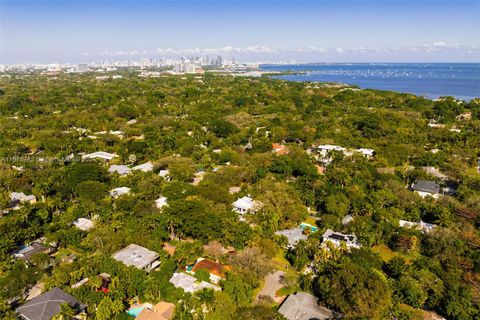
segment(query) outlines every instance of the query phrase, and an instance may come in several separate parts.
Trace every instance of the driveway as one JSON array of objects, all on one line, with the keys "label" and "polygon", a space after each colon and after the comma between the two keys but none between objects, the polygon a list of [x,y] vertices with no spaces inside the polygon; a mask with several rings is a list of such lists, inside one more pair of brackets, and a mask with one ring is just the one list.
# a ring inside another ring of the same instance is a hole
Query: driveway
[{"label": "driveway", "polygon": [[276,272],[266,275],[264,281],[264,285],[260,292],[258,293],[257,298],[262,295],[266,296],[270,296],[276,303],[280,303],[284,298],[285,297],[277,297],[274,293],[284,286],[281,283],[281,278],[286,274],[282,271],[276,271]]}]

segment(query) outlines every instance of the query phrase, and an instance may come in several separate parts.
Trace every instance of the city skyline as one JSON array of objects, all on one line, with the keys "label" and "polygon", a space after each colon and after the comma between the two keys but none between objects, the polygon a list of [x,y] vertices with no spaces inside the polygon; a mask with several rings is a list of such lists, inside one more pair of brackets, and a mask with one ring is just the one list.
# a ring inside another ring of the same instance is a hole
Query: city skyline
[{"label": "city skyline", "polygon": [[474,1],[321,1],[317,2],[307,1],[227,1],[159,1],[18,1],[0,0],[0,64],[43,63],[80,63],[109,59],[176,58],[183,56],[221,55],[245,62],[269,61],[274,62],[295,60],[299,62],[480,62],[480,37],[475,30],[480,30],[480,1]]}]

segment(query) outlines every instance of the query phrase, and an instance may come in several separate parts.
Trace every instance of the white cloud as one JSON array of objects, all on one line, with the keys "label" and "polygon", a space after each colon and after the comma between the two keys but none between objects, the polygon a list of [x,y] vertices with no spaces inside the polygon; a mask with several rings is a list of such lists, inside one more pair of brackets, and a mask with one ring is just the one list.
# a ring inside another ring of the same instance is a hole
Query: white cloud
[{"label": "white cloud", "polygon": [[478,56],[480,59],[480,47],[473,45],[467,45],[451,44],[444,41],[438,41],[433,43],[414,45],[415,46],[392,47],[366,46],[340,47],[327,48],[312,45],[312,46],[292,48],[282,47],[272,47],[259,45],[255,45],[243,47],[236,47],[229,45],[223,47],[213,48],[159,48],[153,51],[139,50],[131,50],[105,51],[98,53],[84,53],[83,56],[94,57],[100,57],[104,56],[115,57],[139,57],[143,55],[147,55],[159,57],[166,56],[176,57],[183,56],[221,55],[228,56],[234,56],[238,58],[252,57],[261,58],[296,58],[301,59],[305,57],[320,59],[323,57],[332,57],[337,56],[348,57],[400,57],[404,55],[414,54],[420,57],[449,55],[464,56]]},{"label": "white cloud", "polygon": [[439,41],[434,43],[431,45],[434,47],[445,47],[448,45],[443,41]]}]

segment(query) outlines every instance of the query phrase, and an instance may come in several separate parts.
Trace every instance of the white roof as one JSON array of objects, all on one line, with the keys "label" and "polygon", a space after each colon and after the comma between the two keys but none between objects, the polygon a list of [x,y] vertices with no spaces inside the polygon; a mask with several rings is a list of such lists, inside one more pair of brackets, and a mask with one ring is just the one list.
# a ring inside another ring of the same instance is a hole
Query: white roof
[{"label": "white roof", "polygon": [[372,156],[374,152],[374,150],[372,149],[361,148],[357,149],[357,151],[362,153],[364,155],[368,156]]},{"label": "white roof", "polygon": [[128,187],[117,187],[119,188],[115,188],[110,191],[110,195],[113,197],[117,197],[126,194],[127,194],[132,190]]},{"label": "white roof", "polygon": [[25,201],[29,201],[36,200],[36,197],[33,195],[26,195],[22,192],[13,192],[9,194],[11,199],[12,200],[16,201],[15,200],[23,202]]},{"label": "white roof", "polygon": [[129,173],[130,173],[131,169],[128,166],[124,165],[111,165],[109,169],[110,174],[111,173],[115,173],[115,172],[121,175],[125,175]]},{"label": "white roof", "polygon": [[254,206],[255,203],[253,199],[247,196],[246,196],[236,200],[233,204],[234,208],[240,208],[246,210],[251,210]]},{"label": "white roof", "polygon": [[151,162],[146,162],[146,163],[139,165],[136,166],[131,169],[134,170],[140,170],[144,172],[147,172],[152,171],[154,166],[153,165]]},{"label": "white roof", "polygon": [[341,222],[344,226],[345,225],[353,221],[354,219],[352,215],[345,215],[342,220]]},{"label": "white roof", "polygon": [[164,169],[159,171],[159,176],[163,177],[165,178],[169,176],[170,172],[168,169]]},{"label": "white roof", "polygon": [[425,232],[428,232],[437,227],[437,225],[429,223],[423,222],[421,219],[419,223],[415,222],[408,221],[404,220],[399,220],[399,226],[402,227],[417,229],[419,229]]},{"label": "white roof", "polygon": [[155,200],[156,206],[156,207],[160,209],[161,208],[167,205],[167,198],[162,196],[159,197],[159,198]]},{"label": "white roof", "polygon": [[159,256],[158,253],[151,251],[145,248],[135,244],[130,244],[130,245],[121,250],[116,252],[112,257],[116,260],[122,262],[126,265],[135,267],[141,270],[154,261],[158,259]]},{"label": "white roof", "polygon": [[85,218],[77,218],[73,223],[77,228],[84,231],[88,231],[90,229],[94,227],[94,225],[93,221],[90,220]]},{"label": "white roof", "polygon": [[324,150],[330,151],[334,150],[341,151],[345,150],[345,148],[340,146],[335,145],[331,145],[327,144],[328,145],[319,145],[318,148]]},{"label": "white roof", "polygon": [[118,156],[115,154],[113,154],[101,151],[83,155],[82,158],[83,159],[93,159],[97,158],[107,160],[111,160]]},{"label": "white roof", "polygon": [[169,282],[173,284],[177,288],[182,288],[186,292],[192,293],[201,290],[205,288],[209,288],[218,291],[222,289],[220,287],[204,281],[198,282],[197,278],[187,274],[183,273],[174,273],[172,277],[170,278]]},{"label": "white roof", "polygon": [[328,228],[322,236],[323,241],[329,241],[335,244],[335,245],[339,245],[341,242],[345,242],[348,248],[349,247],[354,247],[359,249],[360,245],[357,241],[357,237],[353,234],[345,234],[338,232],[336,232]]}]

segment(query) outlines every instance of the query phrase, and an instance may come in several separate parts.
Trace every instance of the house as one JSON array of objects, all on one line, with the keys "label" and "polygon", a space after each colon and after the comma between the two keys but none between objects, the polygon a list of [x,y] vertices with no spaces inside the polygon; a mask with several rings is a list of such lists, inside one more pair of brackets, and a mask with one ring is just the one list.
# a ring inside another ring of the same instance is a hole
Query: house
[{"label": "house", "polygon": [[196,186],[203,180],[205,173],[206,172],[202,170],[198,170],[194,175],[194,176],[193,180],[191,184],[195,186]]},{"label": "house", "polygon": [[119,196],[125,195],[130,193],[131,189],[127,187],[117,187],[119,188],[115,188],[111,190],[110,189],[110,193],[111,197],[116,198],[121,197]]},{"label": "house", "polygon": [[153,171],[154,166],[153,165],[151,162],[146,162],[146,163],[139,165],[136,166],[131,169],[134,170],[139,170],[143,172],[148,172]]},{"label": "house", "polygon": [[457,116],[456,115],[456,120],[459,121],[470,121],[472,118],[472,112],[465,112],[467,113],[463,113]]},{"label": "house", "polygon": [[368,159],[369,159],[374,156],[375,151],[372,149],[360,148],[355,151],[358,152],[362,154],[362,155]]},{"label": "house", "polygon": [[220,291],[221,287],[204,281],[200,281],[196,278],[192,276],[185,273],[174,273],[172,277],[170,278],[169,282],[173,284],[177,288],[182,288],[186,292],[193,293],[197,291],[203,290],[204,288],[211,289],[216,291]]},{"label": "house", "polygon": [[161,209],[166,206],[168,205],[167,200],[167,198],[162,196],[159,197],[159,198],[155,200],[156,207],[159,209]]},{"label": "house", "polygon": [[170,303],[161,301],[150,308],[145,308],[136,316],[135,320],[171,320],[175,313],[175,308],[176,308],[175,304]]},{"label": "house", "polygon": [[444,185],[441,190],[442,194],[450,196],[453,196],[457,194],[458,183],[457,183],[453,181],[446,181],[444,184]]},{"label": "house", "polygon": [[323,157],[326,157],[329,153],[333,151],[337,151],[343,153],[347,152],[346,151],[346,148],[334,145],[330,145],[326,144],[328,145],[321,145],[317,146],[317,149]]},{"label": "house", "polygon": [[85,231],[87,231],[94,227],[94,224],[92,220],[84,218],[78,218],[72,223],[79,229]]},{"label": "house", "polygon": [[412,184],[411,189],[423,198],[427,197],[425,196],[430,196],[436,199],[437,199],[441,196],[440,191],[440,185],[433,181],[425,180],[417,180],[416,182]]},{"label": "house", "polygon": [[340,152],[346,156],[350,156],[354,153],[358,153],[362,154],[365,158],[369,159],[373,157],[375,152],[373,149],[362,148],[356,149],[348,149],[344,147],[334,145],[330,145],[326,144],[328,145],[320,145],[316,148],[321,155],[322,157],[322,161],[327,164],[331,162],[331,159],[328,157],[331,152],[334,151]]},{"label": "house", "polygon": [[247,196],[246,196],[236,200],[232,205],[233,207],[233,211],[234,211],[242,215],[249,213],[254,213],[258,211],[261,207],[262,205],[260,202],[256,201],[251,198]]},{"label": "house", "polygon": [[399,220],[399,226],[408,228],[415,229],[422,231],[424,233],[428,233],[438,226],[437,225],[429,223],[423,222],[421,219],[419,223],[415,222],[412,222],[404,220]]},{"label": "house", "polygon": [[131,170],[128,166],[124,165],[111,165],[109,169],[109,172],[112,173],[117,173],[122,176],[125,175],[126,175],[131,172]]},{"label": "house", "polygon": [[233,186],[229,188],[229,193],[232,194],[237,193],[241,191],[241,187],[237,186]]},{"label": "house", "polygon": [[304,241],[308,239],[308,237],[304,234],[303,233],[303,229],[299,227],[295,228],[283,230],[275,232],[276,235],[285,236],[287,239],[289,248],[295,248],[299,241],[303,240]]},{"label": "house", "polygon": [[41,244],[38,240],[34,242],[27,246],[23,246],[19,249],[13,252],[13,256],[18,259],[20,259],[26,261],[30,261],[34,255],[42,253],[50,253],[51,249]]},{"label": "house", "polygon": [[283,155],[288,154],[289,150],[286,146],[282,144],[272,143],[272,150],[275,154],[279,155]]},{"label": "house", "polygon": [[170,171],[167,169],[163,169],[159,171],[159,176],[163,178],[167,181],[171,181]]},{"label": "house", "polygon": [[83,155],[82,158],[83,160],[94,159],[99,159],[103,160],[110,161],[116,157],[118,155],[100,151],[92,153]]},{"label": "house", "polygon": [[10,202],[9,207],[16,207],[21,203],[27,203],[32,204],[36,203],[36,197],[33,195],[26,195],[22,192],[13,192],[11,193],[10,194]]},{"label": "house", "polygon": [[316,297],[308,293],[302,292],[297,292],[297,293],[289,295],[287,299],[283,302],[278,311],[281,314],[288,320],[312,320],[310,319],[321,320],[334,319],[334,313],[330,310],[326,308],[319,305]]},{"label": "house", "polygon": [[332,231],[334,230],[329,229],[328,228],[322,236],[323,242],[324,243],[329,242],[333,244],[338,247],[343,243],[345,243],[348,248],[359,248],[362,246],[358,243],[356,235],[350,234],[344,234],[337,232]]},{"label": "house", "polygon": [[346,225],[352,222],[353,222],[354,219],[352,215],[345,215],[342,219],[341,221],[342,225]]},{"label": "house", "polygon": [[431,119],[428,124],[428,127],[433,128],[437,128],[441,129],[446,127],[444,126],[446,125],[438,123],[436,120],[432,119]]},{"label": "house", "polygon": [[197,270],[204,269],[209,272],[210,276],[210,282],[217,284],[223,279],[225,279],[225,272],[228,268],[225,267],[221,264],[211,260],[202,258],[198,258],[195,264],[192,266],[187,267],[187,272],[194,275]]},{"label": "house", "polygon": [[161,264],[158,260],[159,256],[158,253],[149,250],[145,248],[135,244],[131,244],[123,249],[114,253],[112,257],[116,260],[121,262],[128,266],[133,266],[139,269],[149,272],[156,268]]},{"label": "house", "polygon": [[36,297],[19,307],[15,310],[19,319],[26,320],[49,320],[60,313],[60,308],[62,304],[67,303],[75,310],[77,314],[85,310],[87,306],[78,301],[72,296],[61,289],[56,287],[49,291]]}]

